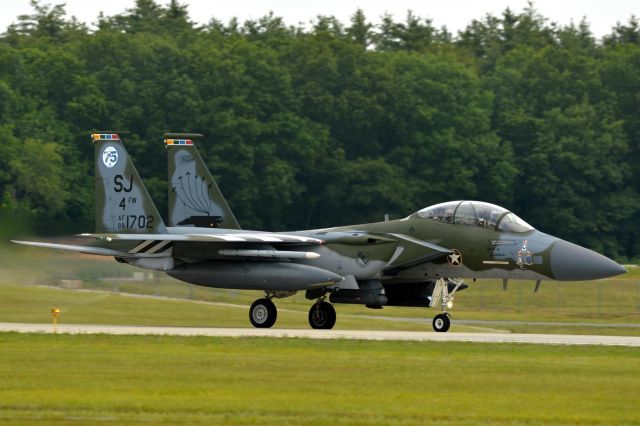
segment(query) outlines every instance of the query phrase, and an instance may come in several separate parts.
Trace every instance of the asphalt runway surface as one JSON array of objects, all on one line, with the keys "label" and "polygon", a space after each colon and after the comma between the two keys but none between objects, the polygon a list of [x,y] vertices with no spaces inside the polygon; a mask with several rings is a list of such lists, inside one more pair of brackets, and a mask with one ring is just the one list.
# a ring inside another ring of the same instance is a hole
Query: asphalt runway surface
[{"label": "asphalt runway surface", "polygon": [[[551,334],[472,333],[451,333],[391,331],[352,330],[279,329],[231,328],[179,327],[101,325],[61,324],[56,327],[56,333],[75,334],[153,335],[190,336],[233,337],[309,338],[314,339],[396,340],[401,341],[421,341],[495,343],[515,343],[569,345],[596,345],[640,347],[640,337],[632,336],[571,335]],[[0,323],[0,332],[43,333],[54,333],[53,324],[9,323]]]}]

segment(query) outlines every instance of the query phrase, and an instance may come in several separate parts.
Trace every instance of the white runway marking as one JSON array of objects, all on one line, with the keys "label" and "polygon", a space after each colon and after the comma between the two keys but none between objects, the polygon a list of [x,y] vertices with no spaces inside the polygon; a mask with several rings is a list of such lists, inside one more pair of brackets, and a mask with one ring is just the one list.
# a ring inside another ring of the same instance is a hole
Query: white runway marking
[{"label": "white runway marking", "polygon": [[[383,340],[416,341],[446,341],[488,343],[514,343],[575,345],[640,346],[640,337],[630,336],[568,335],[540,334],[469,333],[446,333],[395,331],[347,330],[278,329],[230,328],[172,327],[131,326],[111,325],[82,325],[64,324],[57,326],[57,333],[82,334],[152,335],[195,336],[226,337],[262,337],[285,338]],[[43,333],[52,333],[52,324],[0,323],[0,332]]]}]

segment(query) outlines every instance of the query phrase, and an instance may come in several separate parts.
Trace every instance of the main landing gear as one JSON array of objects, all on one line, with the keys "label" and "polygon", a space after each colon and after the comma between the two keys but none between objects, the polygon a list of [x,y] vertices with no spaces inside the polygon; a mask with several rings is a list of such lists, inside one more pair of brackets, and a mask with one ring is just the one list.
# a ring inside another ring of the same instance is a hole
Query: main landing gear
[{"label": "main landing gear", "polygon": [[257,328],[270,328],[275,324],[277,317],[277,310],[270,297],[266,297],[256,300],[251,306],[249,312],[249,318],[253,326]]},{"label": "main landing gear", "polygon": [[[253,326],[257,328],[270,328],[275,324],[277,317],[277,309],[275,305],[272,301],[272,297],[288,297],[296,292],[287,293],[281,292],[267,292],[264,298],[256,300],[251,306],[249,312],[249,319]],[[309,311],[308,318],[310,326],[315,329],[332,329],[336,322],[336,312],[333,306],[329,303],[325,301],[326,296],[322,294],[312,306]]]},{"label": "main landing gear", "polygon": [[[436,282],[432,295],[430,307],[441,305],[442,313],[435,316],[432,323],[435,332],[446,332],[449,330],[451,323],[450,314],[446,311],[453,307],[453,297],[456,291],[464,284],[463,280],[457,280],[440,278]],[[449,292],[449,285],[451,284],[455,285],[451,292]]]},{"label": "main landing gear", "polygon": [[329,302],[324,301],[324,297],[322,297],[310,308],[308,318],[310,326],[315,329],[332,329],[336,321],[336,312],[333,306]]}]

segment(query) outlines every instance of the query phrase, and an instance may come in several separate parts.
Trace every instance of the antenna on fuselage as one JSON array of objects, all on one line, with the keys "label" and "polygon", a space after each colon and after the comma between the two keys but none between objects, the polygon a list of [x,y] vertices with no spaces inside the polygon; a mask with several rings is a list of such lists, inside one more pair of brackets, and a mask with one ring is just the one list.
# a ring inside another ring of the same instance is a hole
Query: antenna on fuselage
[{"label": "antenna on fuselage", "polygon": [[537,293],[540,287],[542,281],[541,280],[537,280],[536,283],[534,290],[534,293]]}]

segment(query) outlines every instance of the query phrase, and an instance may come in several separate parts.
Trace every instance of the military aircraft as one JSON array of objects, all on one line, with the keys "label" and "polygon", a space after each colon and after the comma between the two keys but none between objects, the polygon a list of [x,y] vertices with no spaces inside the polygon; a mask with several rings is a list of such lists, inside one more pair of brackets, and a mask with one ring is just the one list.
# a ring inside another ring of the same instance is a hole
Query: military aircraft
[{"label": "military aircraft", "polygon": [[280,233],[242,230],[188,135],[170,134],[166,136],[169,171],[169,227],[164,224],[118,134],[109,132],[92,133],[95,150],[95,186],[96,196],[95,233],[80,234],[91,241],[84,245],[21,241],[15,243],[114,257],[118,261],[142,268],[161,271],[179,280],[203,286],[264,291],[265,295],[250,306],[249,318],[254,327],[266,328],[275,325],[277,312],[273,299],[288,297],[301,290],[312,303],[308,316],[310,327],[330,330],[336,322],[336,313],[331,302],[357,304],[377,309],[387,306],[435,307],[442,311],[432,319],[435,332],[446,332],[450,327],[450,313],[455,293],[469,286],[462,280],[483,278],[502,279],[505,290],[509,279],[536,280],[535,292],[543,280],[567,281],[599,279],[627,272],[619,264],[595,252],[536,230],[512,212],[490,203],[475,201],[453,201],[430,206],[401,219],[338,227]]}]

